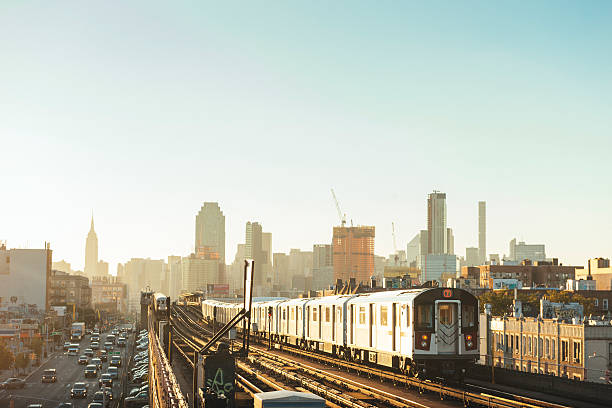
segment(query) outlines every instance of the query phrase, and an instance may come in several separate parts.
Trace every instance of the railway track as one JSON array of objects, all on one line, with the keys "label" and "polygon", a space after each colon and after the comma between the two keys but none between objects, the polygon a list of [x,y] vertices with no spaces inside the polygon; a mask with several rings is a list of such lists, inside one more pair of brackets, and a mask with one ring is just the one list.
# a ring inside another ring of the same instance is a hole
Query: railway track
[{"label": "railway track", "polygon": [[[346,375],[339,374],[338,370],[372,378],[378,378],[383,382],[388,382],[401,389],[400,387],[421,393],[428,392],[439,396],[440,400],[452,399],[462,402],[464,406],[473,405],[504,408],[568,408],[566,406],[513,394],[505,393],[492,389],[482,389],[487,393],[469,391],[409,377],[380,368],[337,359],[323,354],[283,345],[276,345],[277,350],[268,350],[264,347],[252,346],[251,353],[255,355],[249,357],[250,364],[244,361],[239,363],[252,370],[254,365],[283,382],[299,389],[305,389],[323,397],[332,405],[355,408],[374,406],[402,407],[406,406],[420,408],[429,406],[410,398],[403,397],[374,386],[367,382],[348,379]],[[211,330],[205,327],[200,310],[191,306],[181,307],[175,307],[174,323],[180,333],[188,333],[185,337],[191,337],[191,341],[203,345],[211,335]],[[286,353],[299,358],[299,360],[288,357]],[[321,364],[332,369],[321,368]],[[314,363],[304,363],[304,359]],[[247,383],[242,389],[249,388]]]}]

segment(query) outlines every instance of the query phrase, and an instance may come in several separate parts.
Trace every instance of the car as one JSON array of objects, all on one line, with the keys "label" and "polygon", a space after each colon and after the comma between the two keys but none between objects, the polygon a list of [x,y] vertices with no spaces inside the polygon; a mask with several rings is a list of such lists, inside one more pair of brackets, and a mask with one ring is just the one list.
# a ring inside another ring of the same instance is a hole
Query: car
[{"label": "car", "polygon": [[118,379],[119,377],[119,369],[115,366],[109,366],[107,369],[107,373],[111,375],[113,379]]},{"label": "car", "polygon": [[81,355],[78,359],[78,364],[83,365],[87,365],[89,360],[87,356],[85,355]]},{"label": "car", "polygon": [[108,355],[106,350],[100,350],[99,354],[99,358],[104,362],[106,362],[108,359]]},{"label": "car", "polygon": [[66,351],[68,351],[69,347],[70,349],[71,343],[69,342],[65,342],[63,346],[63,350]]},{"label": "car", "polygon": [[93,358],[90,360],[90,364],[95,364],[99,370],[100,369],[101,369],[103,365],[102,360],[99,358]]},{"label": "car", "polygon": [[114,346],[112,342],[106,341],[104,344],[104,348],[106,351],[110,351],[113,350]]},{"label": "car", "polygon": [[92,334],[90,341],[93,342],[99,342],[100,338],[99,335],[94,333],[95,334]]},{"label": "car", "polygon": [[87,396],[88,387],[86,383],[82,382],[77,382],[75,383],[74,383],[72,388],[70,392],[71,396],[71,398],[86,398]]},{"label": "car", "polygon": [[102,403],[94,402],[87,404],[87,408],[104,408]]},{"label": "car", "polygon": [[106,338],[106,342],[109,342],[113,344],[114,345],[116,340],[116,336],[112,334],[111,335],[107,335]]},{"label": "car", "polygon": [[84,371],[84,374],[85,378],[94,377],[94,378],[97,377],[98,373],[98,366],[94,364],[90,364],[88,365],[87,365]]},{"label": "car", "polygon": [[4,382],[0,383],[0,388],[5,389],[17,389],[24,388],[25,386],[25,381],[21,379],[12,377],[4,381]]},{"label": "car", "polygon": [[109,392],[101,391],[97,391],[94,395],[92,399],[92,402],[102,404],[105,402],[107,407],[109,406],[112,400],[112,394],[109,395]]},{"label": "car", "polygon": [[29,408],[43,408],[43,405],[41,404],[30,404],[26,407]]},{"label": "car", "polygon": [[148,404],[149,401],[148,390],[144,391],[141,391],[135,395],[130,397],[125,398],[124,403],[124,407],[127,408],[131,408],[142,407],[147,404]]},{"label": "car", "polygon": [[45,369],[43,372],[41,381],[42,383],[53,382],[53,383],[57,381],[56,369]]},{"label": "car", "polygon": [[62,402],[56,407],[59,408],[73,408],[73,404],[68,402]]},{"label": "car", "polygon": [[107,373],[103,373],[105,374],[102,374],[99,380],[99,385],[100,387],[105,386],[112,387],[113,383],[113,379],[111,374]]},{"label": "car", "polygon": [[148,384],[140,387],[134,388],[129,392],[128,397],[130,397],[134,396],[140,392],[143,391],[148,390]]},{"label": "car", "polygon": [[97,342],[92,342],[90,345],[91,349],[94,350],[98,350],[99,348],[99,343]]},{"label": "car", "polygon": [[147,350],[148,346],[147,344],[140,344],[135,348],[139,351]]},{"label": "car", "polygon": [[140,361],[146,359],[148,359],[148,353],[144,353],[144,354],[139,353],[134,356],[134,361]]},{"label": "car", "polygon": [[135,383],[140,383],[146,381],[148,381],[148,372],[145,372],[134,378],[131,380]]},{"label": "car", "polygon": [[92,349],[93,348],[87,348],[86,350],[85,348],[84,355],[85,355],[91,358],[92,356],[93,358],[94,353]]},{"label": "car", "polygon": [[121,357],[119,356],[112,356],[110,361],[110,365],[120,367],[121,365]]},{"label": "car", "polygon": [[123,337],[119,337],[117,341],[117,345],[120,347],[125,347],[127,342],[127,340]]},{"label": "car", "polygon": [[75,347],[71,345],[68,350],[68,352],[67,354],[71,356],[75,356],[78,355],[79,349],[78,347]]}]

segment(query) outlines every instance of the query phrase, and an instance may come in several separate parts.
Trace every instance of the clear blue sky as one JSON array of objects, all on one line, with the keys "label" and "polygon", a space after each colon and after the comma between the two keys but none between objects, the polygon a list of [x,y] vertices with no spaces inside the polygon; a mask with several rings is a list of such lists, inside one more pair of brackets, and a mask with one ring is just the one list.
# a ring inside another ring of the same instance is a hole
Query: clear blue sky
[{"label": "clear blue sky", "polygon": [[377,226],[376,253],[392,253],[391,222],[395,222],[400,246],[426,225],[426,194],[434,189],[448,193],[448,223],[455,231],[456,253],[477,244],[477,200],[488,202],[488,252],[504,254],[512,237],[547,245],[547,252],[566,263],[583,264],[588,257],[612,255],[612,157],[612,3],[607,1],[465,2],[227,2],[108,1],[102,2],[1,1],[0,5],[0,187],[0,237],[13,246],[41,247],[45,240],[51,241],[55,260],[63,258],[82,269],[90,212],[94,209],[101,257],[112,264],[133,258],[188,254],[193,246],[194,217],[203,201],[218,201],[226,214],[228,262],[232,261],[237,243],[244,241],[244,223],[256,219],[272,234],[275,252],[331,241],[332,226],[338,222],[329,188],[333,186],[346,213],[357,223]]}]

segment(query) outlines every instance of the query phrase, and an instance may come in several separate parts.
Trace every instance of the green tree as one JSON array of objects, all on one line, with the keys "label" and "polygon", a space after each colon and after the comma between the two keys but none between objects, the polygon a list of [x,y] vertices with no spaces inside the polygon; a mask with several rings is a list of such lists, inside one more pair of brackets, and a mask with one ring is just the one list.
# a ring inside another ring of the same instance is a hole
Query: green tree
[{"label": "green tree", "polygon": [[578,303],[583,306],[585,317],[596,312],[595,302],[595,298],[588,298],[574,292],[570,291],[548,291],[546,295],[548,299],[552,302],[561,303],[569,303],[574,302]]},{"label": "green tree", "polygon": [[15,358],[13,354],[10,350],[8,346],[5,341],[0,341],[0,370],[4,370],[9,369],[13,366]]},{"label": "green tree", "polygon": [[513,296],[510,290],[500,290],[496,291],[489,291],[484,293],[479,297],[481,309],[484,313],[484,306],[487,302],[492,305],[492,315],[497,316],[501,316],[505,314],[509,314],[512,310],[512,306]]},{"label": "green tree", "polygon": [[27,368],[29,361],[29,356],[25,353],[18,353],[15,359],[15,369],[16,367],[18,369],[18,373],[23,369]]}]

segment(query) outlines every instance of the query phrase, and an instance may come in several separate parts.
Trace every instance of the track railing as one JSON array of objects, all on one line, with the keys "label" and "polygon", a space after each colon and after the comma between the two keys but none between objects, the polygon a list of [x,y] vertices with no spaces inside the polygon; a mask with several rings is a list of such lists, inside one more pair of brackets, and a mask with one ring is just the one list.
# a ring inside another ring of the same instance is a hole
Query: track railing
[{"label": "track railing", "polygon": [[160,408],[188,408],[188,405],[181,391],[170,364],[160,344],[154,328],[156,320],[151,312],[149,312],[149,326],[148,330],[149,346],[149,381],[150,399],[151,407]]}]

